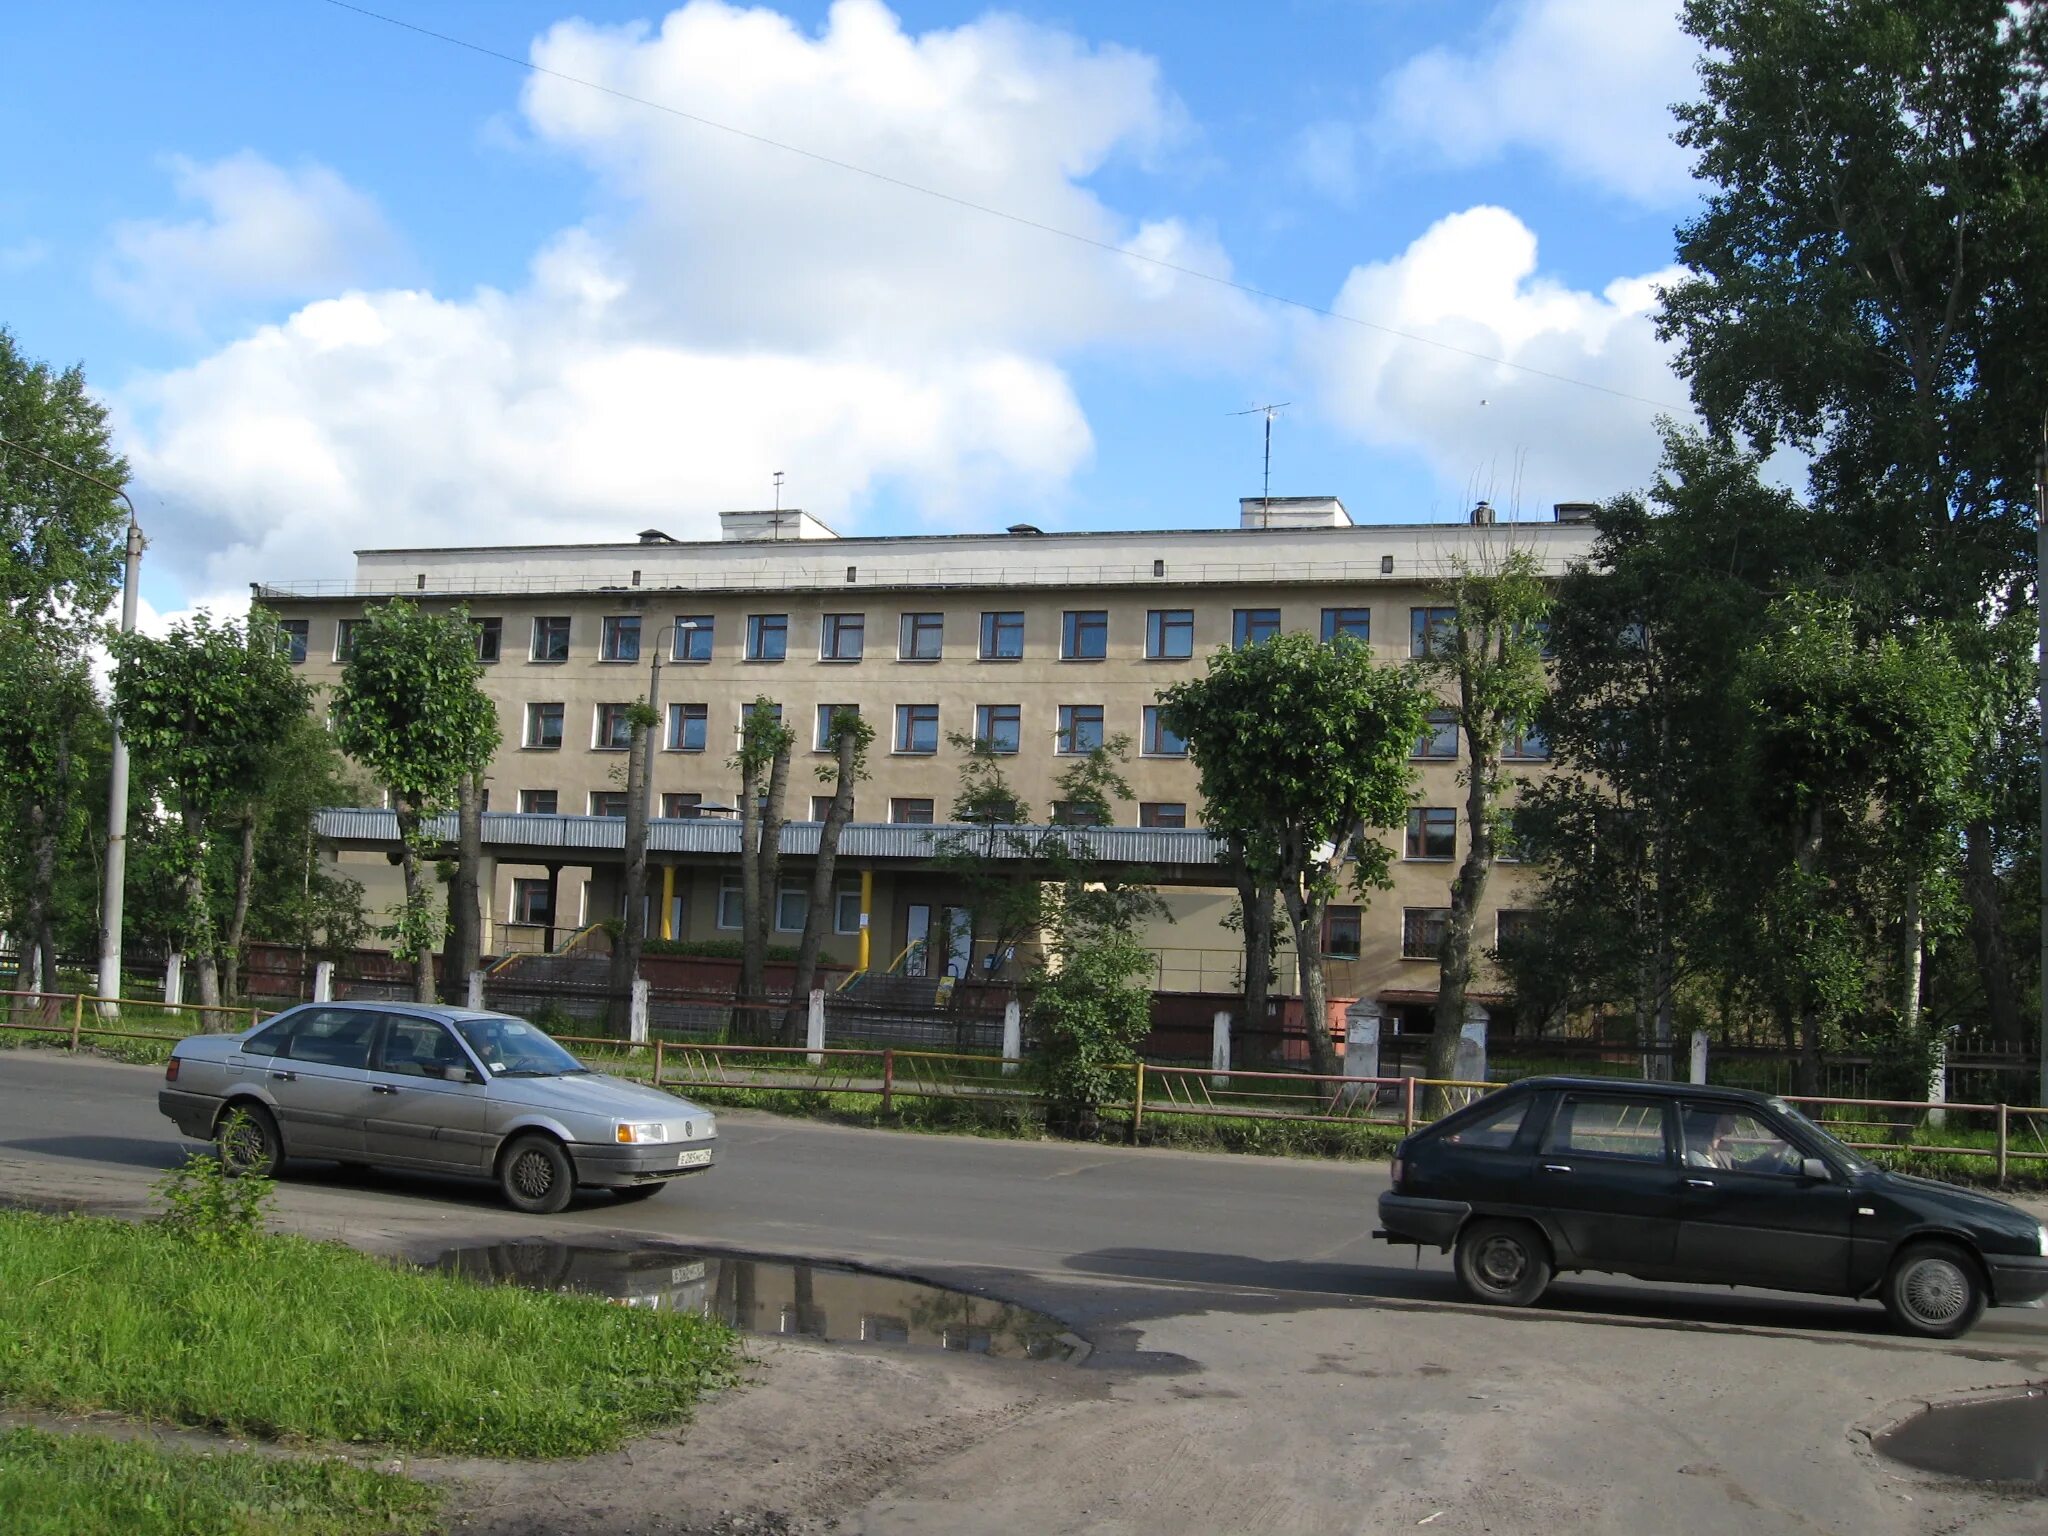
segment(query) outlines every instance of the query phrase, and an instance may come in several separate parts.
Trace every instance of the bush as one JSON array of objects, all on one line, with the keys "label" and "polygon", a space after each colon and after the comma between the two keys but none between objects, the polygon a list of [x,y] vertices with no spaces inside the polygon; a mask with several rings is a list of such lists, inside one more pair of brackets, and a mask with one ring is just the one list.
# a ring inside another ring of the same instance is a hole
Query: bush
[{"label": "bush", "polygon": [[1046,1098],[1048,1120],[1067,1133],[1092,1138],[1098,1130],[1102,1106],[1122,1097],[1136,1049],[1150,1028],[1150,991],[1141,979],[1151,971],[1151,956],[1130,932],[1115,928],[1101,928],[1059,950],[1059,968],[1040,976],[1033,1006],[1041,1046],[1032,1064]]},{"label": "bush", "polygon": [[218,1253],[249,1249],[261,1235],[274,1191],[273,1180],[258,1174],[232,1174],[219,1156],[211,1150],[190,1153],[183,1165],[170,1171],[155,1187],[168,1208],[159,1220],[166,1229],[201,1248]]}]

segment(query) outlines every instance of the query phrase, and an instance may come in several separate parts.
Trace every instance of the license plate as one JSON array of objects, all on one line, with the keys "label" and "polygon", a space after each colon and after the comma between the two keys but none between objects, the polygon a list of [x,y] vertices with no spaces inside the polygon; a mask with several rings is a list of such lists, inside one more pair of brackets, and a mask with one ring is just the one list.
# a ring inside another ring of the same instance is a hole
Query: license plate
[{"label": "license plate", "polygon": [[710,1150],[684,1150],[678,1154],[677,1167],[695,1167],[710,1164],[712,1157]]}]

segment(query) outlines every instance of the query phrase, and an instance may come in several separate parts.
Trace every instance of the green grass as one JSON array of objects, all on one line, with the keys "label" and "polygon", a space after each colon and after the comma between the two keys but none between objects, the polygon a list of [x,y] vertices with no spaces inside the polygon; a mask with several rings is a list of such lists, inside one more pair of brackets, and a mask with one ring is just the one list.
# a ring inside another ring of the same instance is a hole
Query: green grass
[{"label": "green grass", "polygon": [[729,1329],[700,1317],[634,1311],[589,1298],[489,1287],[398,1266],[334,1245],[272,1236],[241,1252],[211,1253],[160,1227],[94,1218],[0,1212],[0,1400],[66,1411],[105,1409],[266,1438],[375,1443],[417,1451],[527,1457],[576,1456],[614,1447],[635,1433],[685,1417],[702,1394],[731,1380],[738,1347]]},{"label": "green grass", "polygon": [[57,1436],[22,1428],[0,1434],[0,1507],[9,1536],[362,1536],[411,1536],[431,1530],[439,1494],[421,1484],[333,1459],[300,1460],[241,1453],[202,1456],[91,1435]]}]

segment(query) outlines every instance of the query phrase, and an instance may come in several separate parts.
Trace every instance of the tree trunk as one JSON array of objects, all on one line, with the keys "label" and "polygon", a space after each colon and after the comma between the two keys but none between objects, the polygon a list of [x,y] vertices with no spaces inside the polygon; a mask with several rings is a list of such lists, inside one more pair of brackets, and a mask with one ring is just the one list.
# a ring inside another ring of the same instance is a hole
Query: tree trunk
[{"label": "tree trunk", "polygon": [[1924,922],[1921,897],[1921,880],[1917,871],[1908,875],[1905,890],[1902,943],[1903,974],[1901,1020],[1906,1040],[1916,1039],[1920,1029],[1924,939]]},{"label": "tree trunk", "polygon": [[[1798,1056],[1795,1066],[1795,1092],[1814,1096],[1821,1091],[1824,1023],[1811,985],[1803,983],[1798,1001]],[[1801,876],[1810,878],[1818,864],[1824,828],[1823,812],[1815,807],[1795,831],[1794,862]]]},{"label": "tree trunk", "polygon": [[2002,924],[2002,895],[1994,861],[1993,836],[1989,822],[1980,819],[1969,822],[1965,828],[1964,891],[1969,908],[1969,934],[1981,980],[1989,1030],[1996,1041],[2017,1046],[2025,1044],[2012,965]]},{"label": "tree trunk", "polygon": [[1267,1020],[1275,933],[1274,910],[1275,890],[1259,882],[1247,873],[1240,872],[1237,883],[1244,940],[1244,975],[1245,1024],[1248,1029],[1264,1029]]},{"label": "tree trunk", "polygon": [[[776,929],[780,897],[781,837],[785,819],[784,804],[790,760],[787,745],[777,754],[770,767],[762,816],[759,855],[761,862],[760,882],[762,894],[761,929],[762,964],[765,972],[766,953]],[[765,979],[762,985],[765,996]]]},{"label": "tree trunk", "polygon": [[427,905],[423,874],[417,855],[416,842],[420,821],[419,808],[401,797],[396,801],[405,905],[416,936],[414,999],[422,1004],[436,1001],[433,965],[433,948],[426,941],[419,920]]},{"label": "tree trunk", "polygon": [[823,941],[835,911],[834,886],[837,850],[843,828],[851,819],[859,737],[847,730],[836,735],[836,772],[833,798],[821,828],[805,924],[800,943],[791,998],[783,1020],[783,1043],[793,1046],[803,1042],[810,994]]},{"label": "tree trunk", "polygon": [[[1467,730],[1471,764],[1466,795],[1468,851],[1450,891],[1450,908],[1439,956],[1440,976],[1434,1023],[1427,1058],[1427,1076],[1441,1081],[1455,1076],[1458,1049],[1475,962],[1476,915],[1489,880],[1495,850],[1487,791],[1496,774],[1499,731]],[[1430,1091],[1432,1117],[1445,1111],[1449,1099],[1443,1089]]]},{"label": "tree trunk", "polygon": [[653,739],[651,728],[635,725],[629,746],[624,839],[624,866],[620,933],[612,948],[608,977],[608,1014],[613,1031],[623,1037],[629,1033],[633,984],[636,980],[645,937],[649,757]]},{"label": "tree trunk", "polygon": [[47,963],[39,963],[36,951],[47,922],[54,880],[55,858],[55,838],[47,808],[39,798],[30,803],[28,815],[28,841],[33,852],[31,878],[20,930],[16,990],[41,991],[41,974]]},{"label": "tree trunk", "polygon": [[253,807],[244,809],[241,818],[234,900],[228,929],[222,949],[225,972],[223,989],[226,997],[231,1000],[241,996],[241,957],[253,884],[256,840],[256,815]]},{"label": "tree trunk", "polygon": [[463,776],[457,786],[458,848],[453,897],[457,915],[453,933],[454,975],[445,979],[452,1001],[465,1001],[469,975],[481,968],[484,949],[483,920],[480,897],[482,854],[482,772]]},{"label": "tree trunk", "polygon": [[1313,1073],[1333,1076],[1341,1070],[1327,1028],[1327,984],[1320,943],[1321,929],[1326,900],[1313,894],[1313,877],[1298,889],[1291,882],[1280,889],[1294,937],[1302,1007]]},{"label": "tree trunk", "polygon": [[760,921],[761,893],[758,848],[761,831],[761,765],[742,754],[741,766],[741,843],[740,866],[742,918],[741,959],[737,1001],[741,1006],[735,1015],[736,1035],[743,1041],[758,1041],[753,1015],[747,1006],[758,1002],[763,985],[765,939]]}]

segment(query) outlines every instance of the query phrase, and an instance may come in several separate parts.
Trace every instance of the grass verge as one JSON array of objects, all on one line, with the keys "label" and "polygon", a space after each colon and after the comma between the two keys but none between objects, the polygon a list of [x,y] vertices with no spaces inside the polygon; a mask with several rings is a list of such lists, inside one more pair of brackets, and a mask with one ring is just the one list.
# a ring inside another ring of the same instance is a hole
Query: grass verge
[{"label": "grass verge", "polygon": [[0,1434],[0,1506],[10,1536],[237,1536],[414,1536],[432,1529],[439,1493],[421,1484],[332,1459],[297,1460],[242,1453],[202,1456],[91,1435],[55,1435],[22,1428]]},{"label": "grass verge", "polygon": [[105,1409],[266,1438],[375,1443],[417,1451],[515,1457],[577,1456],[614,1447],[635,1433],[685,1417],[703,1393],[731,1380],[738,1346],[729,1329],[701,1317],[620,1309],[594,1299],[490,1287],[401,1267],[340,1247],[291,1237],[266,1237],[233,1252],[209,1251],[160,1226],[0,1211],[0,1399],[65,1411]]}]

